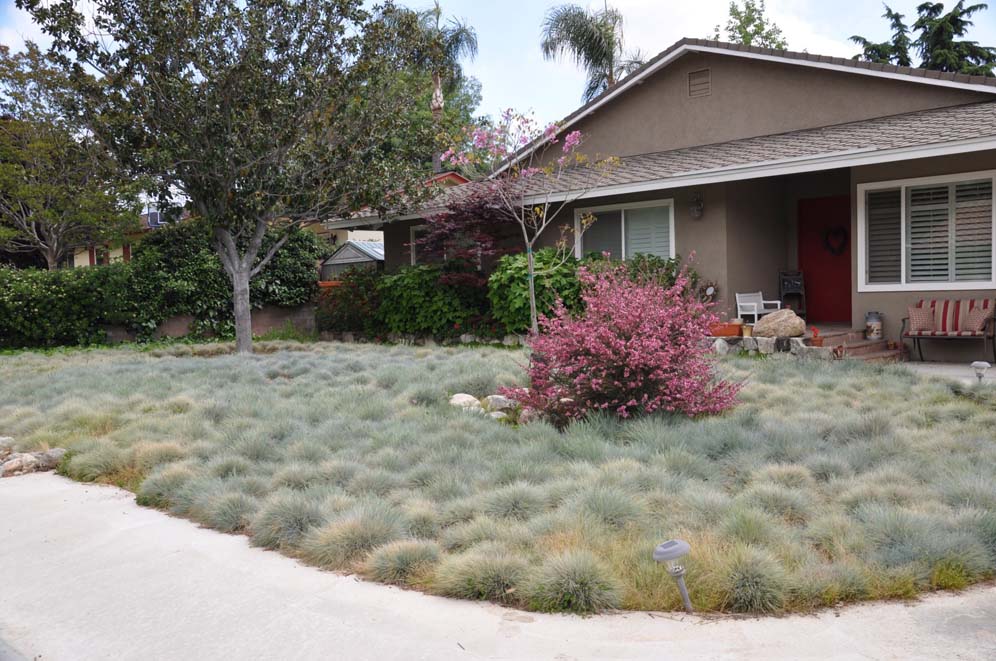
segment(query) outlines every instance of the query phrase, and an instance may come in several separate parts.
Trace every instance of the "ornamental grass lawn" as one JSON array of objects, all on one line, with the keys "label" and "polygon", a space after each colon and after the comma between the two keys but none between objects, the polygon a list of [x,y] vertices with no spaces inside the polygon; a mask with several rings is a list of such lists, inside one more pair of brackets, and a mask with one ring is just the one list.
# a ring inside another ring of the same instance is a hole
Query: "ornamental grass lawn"
[{"label": "ornamental grass lawn", "polygon": [[14,436],[22,447],[64,446],[72,450],[60,470],[74,479],[116,483],[137,492],[138,501],[224,532],[247,534],[252,542],[324,568],[359,573],[369,579],[465,599],[485,599],[534,610],[590,612],[613,608],[675,610],[681,601],[668,575],[650,559],[655,544],[677,536],[692,543],[687,578],[694,606],[703,611],[779,613],[870,599],[905,598],[936,588],[957,589],[991,577],[996,569],[996,398],[993,393],[920,378],[899,367],[730,358],[719,366],[726,377],[748,379],[737,406],[725,416],[693,420],[661,416],[619,423],[602,417],[572,426],[562,433],[544,423],[513,427],[448,406],[448,396],[459,391],[481,396],[523,380],[524,353],[506,350],[279,343],[262,346],[272,352],[247,358],[223,355],[224,345],[183,346],[148,353],[127,349],[0,357],[0,435]]}]

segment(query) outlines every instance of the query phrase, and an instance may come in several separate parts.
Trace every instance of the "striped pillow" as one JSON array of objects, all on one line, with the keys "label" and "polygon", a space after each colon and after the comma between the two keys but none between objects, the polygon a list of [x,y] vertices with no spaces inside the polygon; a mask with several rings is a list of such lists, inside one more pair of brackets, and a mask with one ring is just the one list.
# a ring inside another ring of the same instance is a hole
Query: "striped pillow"
[{"label": "striped pillow", "polygon": [[980,332],[984,330],[987,323],[993,316],[993,308],[983,308],[977,306],[968,312],[966,319],[964,330],[976,332]]},{"label": "striped pillow", "polygon": [[933,312],[930,308],[922,307],[911,307],[907,309],[910,323],[909,331],[914,332],[931,331],[935,330],[935,321]]}]

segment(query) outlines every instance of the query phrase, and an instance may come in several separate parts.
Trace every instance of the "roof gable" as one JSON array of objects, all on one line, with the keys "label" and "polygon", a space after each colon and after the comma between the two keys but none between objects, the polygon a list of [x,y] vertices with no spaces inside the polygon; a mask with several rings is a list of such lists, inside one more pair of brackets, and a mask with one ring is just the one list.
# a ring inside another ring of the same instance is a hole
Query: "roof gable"
[{"label": "roof gable", "polygon": [[902,67],[795,51],[761,48],[705,39],[683,38],[657,55],[631,74],[567,116],[562,122],[563,129],[638,84],[649,76],[674,62],[687,53],[708,53],[752,59],[769,61],[840,72],[987,93],[996,95],[996,78],[937,71],[911,67]]}]

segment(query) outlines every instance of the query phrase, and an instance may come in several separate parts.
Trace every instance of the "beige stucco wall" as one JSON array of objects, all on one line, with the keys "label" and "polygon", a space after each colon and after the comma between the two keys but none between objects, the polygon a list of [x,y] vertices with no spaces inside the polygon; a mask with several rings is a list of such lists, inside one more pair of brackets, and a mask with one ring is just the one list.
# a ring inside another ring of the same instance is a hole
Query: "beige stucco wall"
[{"label": "beige stucco wall", "polygon": [[787,225],[784,205],[785,181],[782,177],[734,182],[727,185],[728,210],[726,239],[728,246],[727,253],[728,280],[734,291],[727,291],[731,312],[735,301],[734,293],[761,291],[767,299],[776,299],[778,295],[778,271],[787,268]]},{"label": "beige stucco wall", "polygon": [[[585,136],[584,151],[590,154],[622,156],[680,148],[860,120],[880,116],[993,99],[990,94],[818,69],[810,67],[711,54],[688,54],[595,111],[572,127],[581,130]],[[687,73],[706,68],[711,69],[712,91],[707,97],[688,98]]]},{"label": "beige stucco wall", "polygon": [[[884,181],[996,169],[996,150],[975,153],[853,168],[851,172],[852,222],[852,236],[857,237],[857,184]],[[934,292],[913,291],[891,292],[858,292],[857,249],[852,251],[852,265],[855,284],[852,296],[852,317],[856,327],[863,326],[865,312],[878,311],[884,313],[884,331],[890,339],[898,339],[902,320],[907,314],[907,309],[921,299],[939,298],[960,299],[989,297],[996,298],[996,290],[990,289],[968,291]],[[925,343],[925,357],[929,360],[942,360],[969,361],[984,358],[981,341],[934,341]]]}]

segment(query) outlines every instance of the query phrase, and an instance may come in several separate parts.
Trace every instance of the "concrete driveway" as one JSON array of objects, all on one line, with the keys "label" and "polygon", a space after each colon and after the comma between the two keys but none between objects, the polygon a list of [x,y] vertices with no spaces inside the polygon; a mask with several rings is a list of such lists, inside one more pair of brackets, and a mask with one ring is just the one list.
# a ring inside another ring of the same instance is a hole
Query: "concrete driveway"
[{"label": "concrete driveway", "polygon": [[239,659],[749,659],[996,659],[996,587],[986,586],[955,595],[935,595],[915,604],[870,604],[811,616],[759,619],[632,613],[585,618],[525,613],[492,605],[450,600],[374,584],[306,567],[278,554],[251,548],[244,537],[224,535],[134,504],[133,495],[115,488],[78,484],[48,473],[0,480],[0,659],[80,660]]}]

